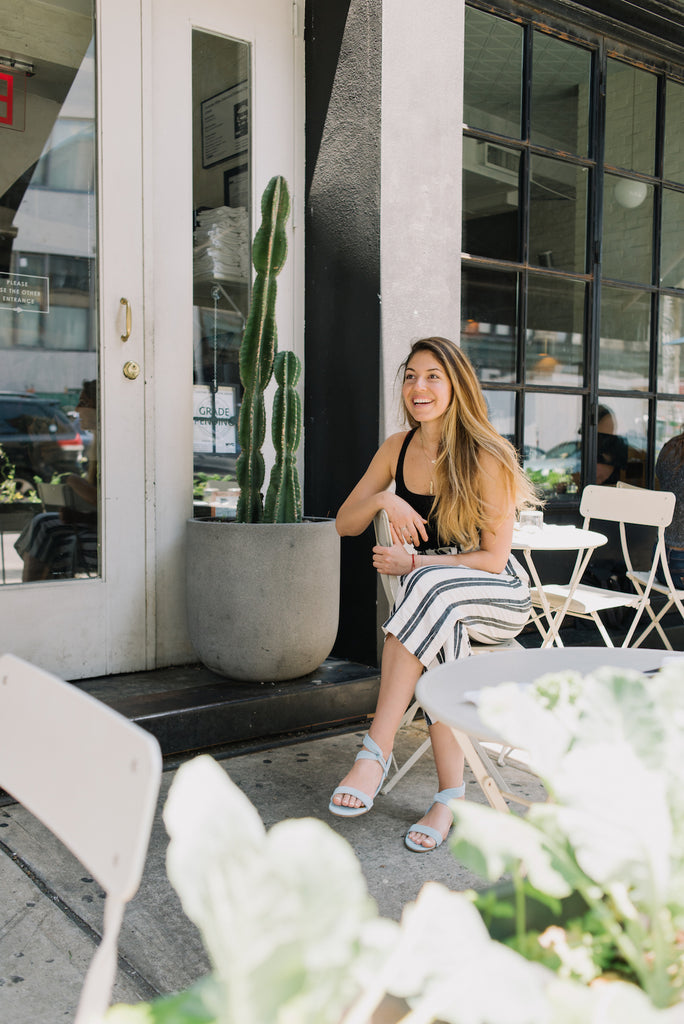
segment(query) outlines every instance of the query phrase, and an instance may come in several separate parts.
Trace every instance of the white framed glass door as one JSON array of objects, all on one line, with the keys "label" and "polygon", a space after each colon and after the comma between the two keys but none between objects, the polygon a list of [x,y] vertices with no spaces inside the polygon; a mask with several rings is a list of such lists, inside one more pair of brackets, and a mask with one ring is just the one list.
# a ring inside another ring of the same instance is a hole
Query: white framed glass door
[{"label": "white framed glass door", "polygon": [[[8,55],[21,53],[25,66],[0,66],[0,404],[6,428],[0,439],[7,457],[0,473],[0,649],[9,650],[72,680],[192,661],[185,623],[184,524],[193,511],[193,472],[202,456],[224,456],[231,440],[212,434],[209,452],[197,424],[198,385],[207,389],[200,361],[192,359],[212,331],[212,280],[193,284],[194,226],[198,209],[240,208],[250,238],[260,213],[254,201],[273,174],[285,174],[293,195],[289,258],[279,281],[279,345],[303,351],[303,241],[294,225],[303,223],[303,34],[299,7],[283,0],[55,0],[53,24],[46,24],[43,4],[35,18],[13,19],[14,0],[0,0],[6,23],[19,26],[7,37]],[[238,339],[251,273],[240,282],[218,280],[222,322],[230,322],[229,361]],[[16,428],[33,459],[25,466],[9,441]],[[58,561],[39,530],[60,539]],[[223,400],[224,365],[212,396]],[[81,511],[63,511],[82,490]],[[239,384],[231,382],[233,411],[240,400]],[[228,134],[226,115],[239,119]]]},{"label": "white framed glass door", "polygon": [[[125,362],[143,367],[140,78],[140,21],[138,0],[104,4],[95,11],[93,0],[80,0],[36,6],[35,17],[12,17],[10,0],[2,0],[10,30],[3,42],[7,55],[0,76],[1,139],[0,182],[3,233],[0,275],[0,401],[2,582],[0,586],[0,646],[71,678],[138,667],[145,658],[145,530],[130,528],[145,522],[144,457],[141,440],[145,401],[142,371],[135,381],[123,376]],[[124,343],[127,314],[131,333]]]},{"label": "white framed glass door", "polygon": [[235,425],[241,394],[237,369],[237,352],[252,274],[248,245],[260,221],[260,197],[271,176],[282,173],[289,182],[293,209],[288,226],[289,254],[278,280],[278,344],[303,356],[303,230],[304,104],[303,5],[285,0],[152,0],[150,42],[149,131],[145,133],[146,192],[153,197],[154,247],[145,272],[154,278],[152,317],[154,329],[154,415],[155,485],[157,489],[153,536],[158,579],[180,580],[182,584],[156,587],[156,656],[169,665],[193,658],[186,631],[184,538],[187,518],[201,505],[206,513],[218,507],[201,488],[207,476],[229,506],[234,501]]}]

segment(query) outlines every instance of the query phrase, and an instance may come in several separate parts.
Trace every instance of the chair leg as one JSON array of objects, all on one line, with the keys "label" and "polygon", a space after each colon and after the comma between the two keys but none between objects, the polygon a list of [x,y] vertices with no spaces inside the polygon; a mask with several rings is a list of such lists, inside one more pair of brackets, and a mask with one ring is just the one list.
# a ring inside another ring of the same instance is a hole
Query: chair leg
[{"label": "chair leg", "polygon": [[427,751],[431,745],[429,736],[396,772],[384,785],[382,792],[386,794],[390,792],[394,787],[414,765]]},{"label": "chair leg", "polygon": [[614,645],[598,613],[594,611],[591,614],[592,619],[599,630],[604,640],[606,646],[613,648]]}]

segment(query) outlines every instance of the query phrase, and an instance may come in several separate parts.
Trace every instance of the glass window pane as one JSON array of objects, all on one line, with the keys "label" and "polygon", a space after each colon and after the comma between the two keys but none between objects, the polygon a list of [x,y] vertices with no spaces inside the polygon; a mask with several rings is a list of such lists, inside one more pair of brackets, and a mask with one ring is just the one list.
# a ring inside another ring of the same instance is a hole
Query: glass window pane
[{"label": "glass window pane", "polygon": [[521,93],[523,30],[519,25],[466,6],[465,15],[464,119],[466,125],[518,139],[521,135]]},{"label": "glass window pane", "polygon": [[529,262],[534,265],[552,267],[570,272],[585,273],[586,264],[587,187],[589,178],[589,170],[561,161],[533,155],[531,162],[529,249]]},{"label": "glass window pane", "polygon": [[481,381],[510,381],[515,379],[516,372],[517,298],[518,275],[514,273],[497,272],[475,267],[464,267],[462,275],[462,324],[461,345],[471,360]]},{"label": "glass window pane", "polygon": [[604,189],[603,233],[602,256],[603,260],[602,273],[604,278],[650,284],[652,279],[653,186],[606,173]]},{"label": "glass window pane", "polygon": [[582,436],[581,431],[582,401],[581,396],[537,393],[528,393],[525,397],[524,464],[525,471],[545,500],[567,495],[576,495],[581,479]]},{"label": "glass window pane", "polygon": [[684,288],[684,193],[676,192],[671,189],[663,188],[661,261],[660,272],[661,284],[665,287]]},{"label": "glass window pane", "polygon": [[681,389],[682,371],[682,360],[684,356],[684,299],[663,294],[660,299],[658,358],[658,391],[673,394],[679,394]]},{"label": "glass window pane", "polygon": [[514,261],[520,259],[519,180],[521,155],[517,150],[467,137],[463,139],[463,211],[462,250],[471,255]]},{"label": "glass window pane", "polygon": [[649,347],[651,312],[651,293],[635,290],[615,288],[606,286],[601,291],[600,341],[599,348],[599,384],[601,388],[639,389],[648,388]]},{"label": "glass window pane", "polygon": [[0,510],[4,560],[0,583],[36,582],[98,575],[101,563],[98,512],[101,497],[97,419],[99,372],[96,159],[96,57],[94,41],[94,5],[87,0],[77,5],[80,17],[71,19],[68,48],[58,30],[59,7],[45,13],[45,24],[17,23],[13,48],[37,68],[27,79],[21,71],[13,72],[14,96],[20,100],[12,106],[13,130],[2,129],[2,159],[0,163],[0,347],[3,351],[0,382]]},{"label": "glass window pane", "polygon": [[605,163],[646,174],[653,174],[655,170],[655,148],[657,81],[656,76],[614,59],[609,59],[606,101]]},{"label": "glass window pane", "polygon": [[684,182],[684,135],[681,128],[684,123],[684,85],[668,80],[666,86],[665,130],[664,153],[664,177],[677,182]]},{"label": "glass window pane", "polygon": [[491,424],[499,433],[513,443],[515,438],[515,393],[508,391],[498,391],[484,390],[484,396],[486,401]]},{"label": "glass window pane", "polygon": [[194,283],[193,391],[194,397],[193,428],[195,514],[234,515],[238,492],[235,477],[237,450],[237,414],[242,392],[239,376],[238,351],[249,303],[251,276],[251,147],[250,46],[246,43],[194,29],[192,37],[193,127],[193,200],[194,204],[193,261]]},{"label": "glass window pane", "polygon": [[662,447],[668,440],[684,431],[684,401],[658,401],[657,406],[656,431],[656,458]]},{"label": "glass window pane", "polygon": [[527,329],[526,334],[526,381],[530,383],[575,386],[582,385],[584,374],[584,345],[585,285],[580,282],[554,279],[550,277],[530,275],[528,285]]},{"label": "glass window pane", "polygon": [[645,486],[648,419],[648,400],[622,398],[611,396],[604,399],[600,398],[597,413],[596,480],[598,484],[611,486],[621,481],[638,486]]},{"label": "glass window pane", "polygon": [[533,56],[531,114],[531,141],[535,144],[584,156],[588,155],[591,52],[535,30],[533,41]]}]

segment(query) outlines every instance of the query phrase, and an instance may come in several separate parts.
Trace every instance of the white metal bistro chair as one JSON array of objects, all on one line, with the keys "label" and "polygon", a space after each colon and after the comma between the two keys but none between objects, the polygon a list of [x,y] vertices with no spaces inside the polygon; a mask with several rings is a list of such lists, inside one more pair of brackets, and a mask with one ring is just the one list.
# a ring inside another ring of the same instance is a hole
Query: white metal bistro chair
[{"label": "white metal bistro chair", "polygon": [[[651,620],[646,628],[638,637],[632,646],[639,647],[648,634],[655,628],[667,650],[673,651],[671,643],[662,626],[662,619],[674,605],[684,621],[684,590],[677,588],[672,579],[665,552],[664,531],[659,531],[653,558],[653,566],[656,571],[660,562],[666,582],[662,583],[654,578],[651,583],[651,590],[665,597],[666,601],[656,616],[649,602],[646,606],[646,610]],[[627,576],[640,594],[648,587],[650,573],[642,570],[628,569]],[[629,500],[631,501],[634,493],[643,489],[619,481],[617,487],[629,491]]]},{"label": "white metal bistro chair", "polygon": [[[407,759],[401,766],[393,759],[396,771],[386,782],[382,791],[387,794],[407,773],[430,748],[431,743],[429,735]],[[385,510],[380,510],[373,521],[377,543],[383,546],[392,545],[392,538],[388,516]],[[471,642],[471,654],[476,655],[517,650],[522,650],[522,646],[513,639],[496,644],[483,644]],[[394,605],[399,586],[397,577],[379,573],[379,575],[391,610]],[[410,705],[401,720],[400,728],[410,725],[414,720],[421,706],[415,699]],[[478,746],[479,756],[492,772],[498,775],[486,751]],[[502,749],[498,754],[498,762],[501,766],[510,748]]]},{"label": "white metal bistro chair", "polygon": [[0,744],[0,785],[53,833],[73,853],[106,893],[102,939],[90,963],[80,997],[75,1024],[93,1024],[100,1021],[110,1002],[116,972],[118,939],[125,906],[138,889],[146,856],[161,777],[161,751],[155,738],[99,701],[53,675],[13,655],[0,656],[0,720],[3,724],[3,738]]},{"label": "white metal bistro chair", "polygon": [[[567,615],[593,621],[600,633],[606,646],[613,647],[613,643],[600,616],[601,611],[623,607],[634,608],[634,616],[621,647],[628,647],[645,608],[651,615],[649,596],[655,585],[655,573],[659,561],[664,561],[664,529],[672,521],[676,496],[670,492],[631,488],[628,495],[618,487],[588,485],[582,493],[580,511],[584,518],[583,527],[588,530],[593,520],[618,523],[622,554],[627,570],[627,575],[636,588],[634,593],[612,591],[580,583],[572,596],[567,585],[544,584],[543,592],[551,608],[560,611],[560,619]],[[627,526],[646,526],[657,528],[656,554],[650,572],[644,573],[639,586],[636,581],[642,577],[634,572],[626,530]],[[531,591],[533,604],[539,607],[542,603],[536,588]],[[642,634],[637,644],[641,641],[646,634]]]}]

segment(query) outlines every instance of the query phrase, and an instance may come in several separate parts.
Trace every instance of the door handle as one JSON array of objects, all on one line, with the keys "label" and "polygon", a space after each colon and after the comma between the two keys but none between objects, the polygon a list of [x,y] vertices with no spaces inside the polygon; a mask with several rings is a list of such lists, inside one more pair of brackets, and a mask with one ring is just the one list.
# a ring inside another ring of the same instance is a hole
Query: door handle
[{"label": "door handle", "polygon": [[125,306],[126,311],[125,318],[125,333],[121,334],[121,341],[125,342],[130,338],[132,327],[132,314],[130,302],[127,298],[121,296],[120,303],[121,305]]}]

